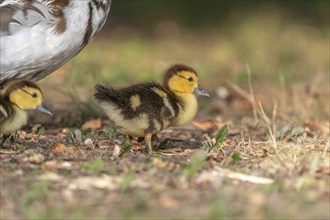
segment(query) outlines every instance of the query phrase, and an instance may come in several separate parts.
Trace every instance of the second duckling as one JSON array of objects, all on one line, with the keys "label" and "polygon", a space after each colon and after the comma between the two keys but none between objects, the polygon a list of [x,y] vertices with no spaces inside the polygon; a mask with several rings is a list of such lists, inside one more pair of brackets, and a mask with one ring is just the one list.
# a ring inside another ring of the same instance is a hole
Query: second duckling
[{"label": "second duckling", "polygon": [[15,132],[27,123],[27,114],[26,110],[32,110],[36,109],[42,112],[52,115],[50,111],[43,101],[43,94],[40,88],[34,83],[29,81],[23,80],[15,80],[8,82],[0,92],[0,136],[2,135],[4,138],[3,142],[5,141],[6,137]]},{"label": "second duckling", "polygon": [[170,67],[164,74],[163,85],[153,82],[133,85],[122,89],[115,89],[111,87],[107,87],[100,85],[96,85],[94,97],[99,103],[101,107],[110,119],[126,134],[139,137],[144,135],[150,154],[152,151],[151,141],[153,136],[160,131],[171,126],[180,126],[189,123],[195,117],[198,108],[197,99],[194,94],[209,96],[209,94],[202,88],[198,82],[198,76],[196,71],[187,65],[177,64]]}]

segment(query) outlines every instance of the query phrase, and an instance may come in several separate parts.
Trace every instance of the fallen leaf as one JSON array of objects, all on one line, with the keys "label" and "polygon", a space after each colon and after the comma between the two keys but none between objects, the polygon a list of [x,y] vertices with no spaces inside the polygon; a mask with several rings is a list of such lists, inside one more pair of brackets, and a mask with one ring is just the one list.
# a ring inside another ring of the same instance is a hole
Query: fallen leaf
[{"label": "fallen leaf", "polygon": [[321,167],[317,169],[316,172],[317,174],[321,175],[330,176],[330,168],[328,167]]},{"label": "fallen leaf", "polygon": [[102,123],[101,119],[93,119],[91,120],[90,120],[84,123],[82,126],[83,129],[97,129],[102,127]]},{"label": "fallen leaf", "polygon": [[50,150],[56,152],[67,151],[71,151],[75,149],[75,147],[70,147],[70,148],[66,146],[63,144],[56,144],[52,146],[51,145]]},{"label": "fallen leaf", "polygon": [[217,130],[225,125],[225,123],[217,120],[213,120],[209,119],[211,120],[196,120],[192,121],[192,123],[195,127],[199,128],[204,131],[207,132],[213,133],[213,132],[217,131]]},{"label": "fallen leaf", "polygon": [[132,143],[131,149],[134,150],[140,150],[145,148],[145,146],[141,143],[133,139],[132,141],[131,139],[131,145]]}]

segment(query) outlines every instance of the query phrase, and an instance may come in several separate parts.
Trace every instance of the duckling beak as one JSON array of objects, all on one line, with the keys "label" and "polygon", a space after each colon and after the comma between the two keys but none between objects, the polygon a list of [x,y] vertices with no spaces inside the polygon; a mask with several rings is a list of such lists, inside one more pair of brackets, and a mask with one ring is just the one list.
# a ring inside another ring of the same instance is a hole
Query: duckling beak
[{"label": "duckling beak", "polygon": [[197,85],[199,86],[195,88],[193,92],[200,95],[209,97],[208,91],[207,93],[206,90],[202,88],[200,84]]},{"label": "duckling beak", "polygon": [[42,112],[46,113],[50,115],[52,115],[51,111],[49,109],[45,103],[44,102],[43,100],[42,103],[36,107],[36,109]]}]

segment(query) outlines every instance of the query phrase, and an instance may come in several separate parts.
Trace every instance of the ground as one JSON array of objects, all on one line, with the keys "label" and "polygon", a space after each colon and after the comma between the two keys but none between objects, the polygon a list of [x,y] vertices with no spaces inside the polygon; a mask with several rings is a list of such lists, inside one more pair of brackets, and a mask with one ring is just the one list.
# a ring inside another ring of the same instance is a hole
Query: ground
[{"label": "ground", "polygon": [[[152,39],[139,35],[129,35],[126,29],[113,30],[110,35],[102,35],[68,64],[41,82],[47,104],[54,110],[53,118],[34,111],[30,116],[30,124],[16,134],[2,146],[0,154],[1,188],[0,194],[1,210],[1,219],[44,219],[137,218],[241,218],[260,219],[269,218],[292,219],[329,219],[330,174],[329,129],[329,104],[328,63],[329,59],[327,34],[307,27],[291,24],[281,26],[277,17],[270,20],[254,18],[247,21],[234,30],[223,30],[222,34],[206,32],[201,37],[190,34],[171,23],[166,25],[175,30],[171,36],[157,32]],[[209,99],[199,98],[200,108],[196,119],[185,127],[168,129],[158,135],[160,141],[154,143],[154,154],[149,155],[145,149],[143,140],[130,142],[104,115],[91,97],[95,83],[108,83],[118,87],[149,80],[160,80],[162,71],[173,62],[183,62],[191,65],[199,72],[201,84],[212,94]],[[228,132],[223,129],[227,124]],[[275,40],[276,44],[269,48]]]}]

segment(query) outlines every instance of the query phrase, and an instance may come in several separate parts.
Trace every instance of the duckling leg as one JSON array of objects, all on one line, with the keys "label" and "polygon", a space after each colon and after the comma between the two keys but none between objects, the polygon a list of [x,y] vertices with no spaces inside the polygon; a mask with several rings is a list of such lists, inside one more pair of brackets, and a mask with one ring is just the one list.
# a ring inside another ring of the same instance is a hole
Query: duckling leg
[{"label": "duckling leg", "polygon": [[148,133],[145,135],[145,141],[148,147],[149,153],[150,154],[153,152],[152,147],[151,141],[152,137],[152,134]]}]

